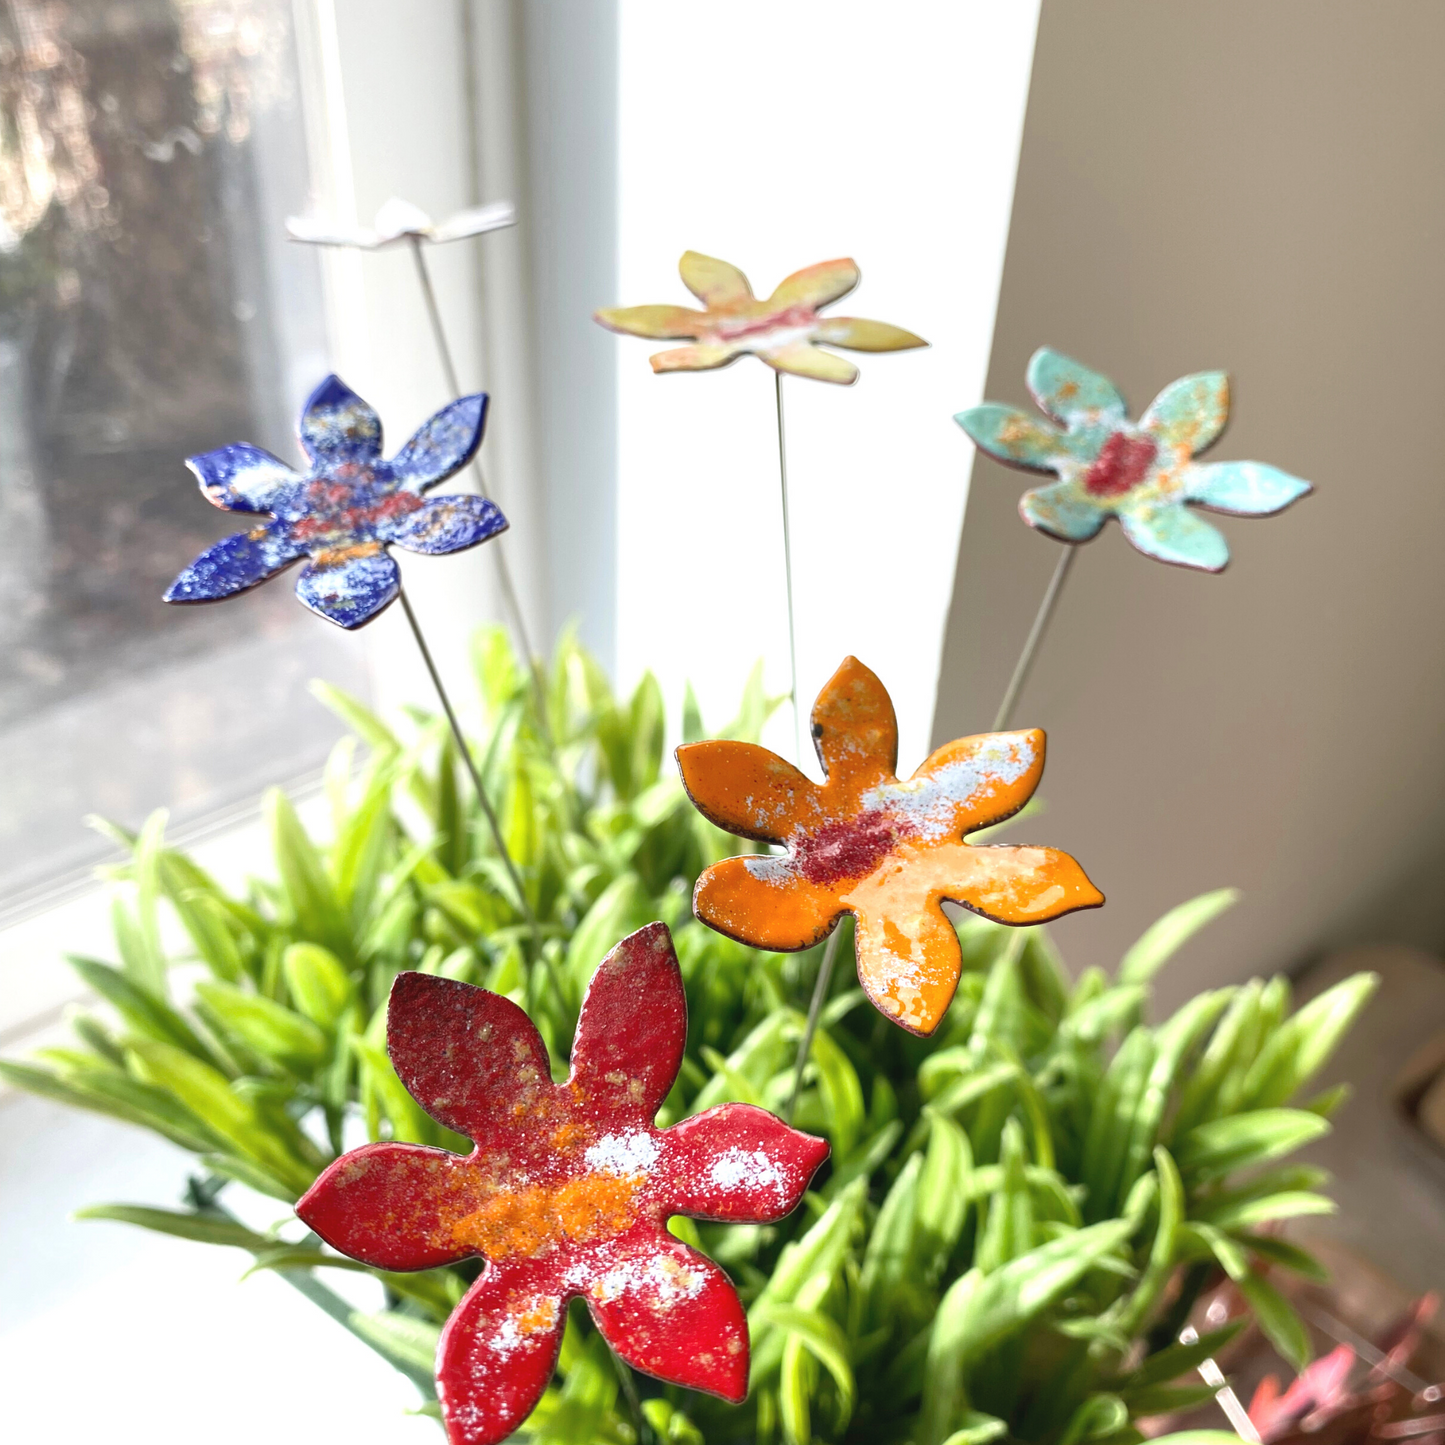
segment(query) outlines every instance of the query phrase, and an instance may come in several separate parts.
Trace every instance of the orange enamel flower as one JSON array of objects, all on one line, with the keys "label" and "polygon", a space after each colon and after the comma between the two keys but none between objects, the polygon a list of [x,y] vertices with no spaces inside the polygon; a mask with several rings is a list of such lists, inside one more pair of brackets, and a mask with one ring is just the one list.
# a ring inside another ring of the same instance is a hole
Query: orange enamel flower
[{"label": "orange enamel flower", "polygon": [[925,1036],[936,1028],[950,1005],[960,975],[961,947],[941,904],[947,899],[998,922],[1017,925],[1042,923],[1105,901],[1072,856],[1046,846],[971,846],[963,837],[1017,813],[1037,788],[1044,764],[1045,735],[1039,730],[985,734],[953,741],[937,749],[907,782],[897,779],[897,724],[889,694],[868,667],[849,656],[819,695],[811,715],[812,732],[826,781],[820,786],[778,755],[751,743],[715,741],[683,745],[677,753],[684,785],[695,806],[713,823],[735,834],[784,846],[783,854],[738,856],[708,868],[699,879],[693,900],[696,916],[713,928],[753,947],[784,951],[804,950],[825,938],[846,910],[855,916],[857,965],[861,984],[875,1006],[906,1029]]},{"label": "orange enamel flower", "polygon": [[684,285],[707,307],[703,312],[672,304],[606,309],[594,313],[597,322],[616,332],[656,339],[689,339],[693,344],[656,353],[650,359],[655,372],[715,369],[751,352],[777,371],[845,385],[856,381],[859,370],[849,361],[819,348],[819,343],[864,352],[890,351],[926,346],[925,340],[906,330],[886,323],[856,318],[819,316],[819,309],[849,294],[860,281],[859,267],[848,257],[819,263],[789,275],[766,300],[756,299],[745,275],[732,264],[688,250],[678,265]]}]

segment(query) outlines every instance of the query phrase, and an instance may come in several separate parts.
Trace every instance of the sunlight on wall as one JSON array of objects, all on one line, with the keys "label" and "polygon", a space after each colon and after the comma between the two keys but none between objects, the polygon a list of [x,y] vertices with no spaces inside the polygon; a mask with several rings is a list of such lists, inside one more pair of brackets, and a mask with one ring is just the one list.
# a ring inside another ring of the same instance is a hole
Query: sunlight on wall
[{"label": "sunlight on wall", "polygon": [[[972,452],[950,416],[981,398],[1002,265],[1038,6],[971,3],[887,7],[842,3],[672,5],[663,0],[624,0],[620,12],[619,305],[689,301],[675,267],[689,247],[736,263],[764,296],[786,274],[820,260],[851,254],[864,280],[833,312],[890,321],[927,337],[930,350],[873,356],[850,353],[863,372],[852,388],[788,377],[784,382],[798,623],[799,687],[804,709],[845,654],[854,653],[881,675],[899,709],[902,766],[913,768],[926,750]],[[628,684],[649,665],[660,675],[674,719],[684,680],[692,679],[711,727],[726,722],[752,663],[763,654],[770,688],[788,690],[788,655],[772,371],[749,357],[722,371],[654,377],[646,357],[667,344],[619,337],[618,674]],[[742,58],[720,63],[710,41],[751,36]],[[768,740],[792,757],[792,719],[783,709]]]}]

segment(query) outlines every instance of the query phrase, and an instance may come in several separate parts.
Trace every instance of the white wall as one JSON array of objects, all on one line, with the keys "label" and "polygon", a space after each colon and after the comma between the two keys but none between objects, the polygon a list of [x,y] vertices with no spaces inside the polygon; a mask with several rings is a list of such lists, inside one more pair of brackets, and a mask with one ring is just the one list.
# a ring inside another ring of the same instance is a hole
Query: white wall
[{"label": "white wall", "polygon": [[[931,350],[860,357],[862,378],[849,389],[791,377],[785,384],[803,709],[846,653],[855,653],[882,675],[900,712],[903,766],[917,764],[927,742],[968,469],[949,416],[979,394],[988,354],[1033,42],[1037,6],[984,1],[880,7],[866,3],[622,0],[620,13],[618,305],[687,301],[676,261],[690,247],[735,262],[764,295],[787,273],[823,259],[853,255],[864,280],[834,311],[894,322],[927,337]],[[664,344],[618,338],[618,672],[625,682],[652,667],[673,703],[691,677],[712,725],[727,721],[755,658],[765,656],[771,689],[788,690],[788,663],[772,372],[750,357],[721,372],[654,377],[646,357]],[[770,741],[792,756],[792,722],[784,710]]]}]

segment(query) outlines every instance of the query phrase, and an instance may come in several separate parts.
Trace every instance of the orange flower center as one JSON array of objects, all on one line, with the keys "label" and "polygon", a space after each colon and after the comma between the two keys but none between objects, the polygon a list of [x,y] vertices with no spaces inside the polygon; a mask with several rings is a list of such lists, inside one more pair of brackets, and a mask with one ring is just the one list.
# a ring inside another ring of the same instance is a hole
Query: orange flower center
[{"label": "orange flower center", "polygon": [[451,1222],[452,1241],[476,1250],[490,1260],[540,1257],[564,1242],[586,1244],[613,1237],[633,1224],[637,1218],[635,1198],[644,1178],[640,1175],[622,1177],[599,1173],[570,1180],[557,1187],[534,1186],[495,1192],[478,1208]]}]

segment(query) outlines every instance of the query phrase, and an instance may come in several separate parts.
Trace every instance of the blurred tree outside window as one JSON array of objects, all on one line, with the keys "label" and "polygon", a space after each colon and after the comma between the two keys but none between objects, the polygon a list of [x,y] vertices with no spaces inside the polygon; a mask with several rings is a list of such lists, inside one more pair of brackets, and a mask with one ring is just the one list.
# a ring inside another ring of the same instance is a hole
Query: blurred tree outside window
[{"label": "blurred tree outside window", "polygon": [[180,824],[205,819],[318,767],[339,729],[305,689],[315,675],[364,692],[360,643],[304,612],[284,579],[216,607],[178,608],[159,600],[173,575],[209,543],[246,523],[207,504],[183,464],[186,455],[248,439],[294,462],[293,422],[302,397],[327,370],[320,273],[313,251],[285,243],[283,216],[309,208],[306,148],[289,6],[282,0],[0,0],[0,760],[0,912],[33,902],[84,871],[107,847],[81,826],[92,811],[134,826],[160,805]]}]

